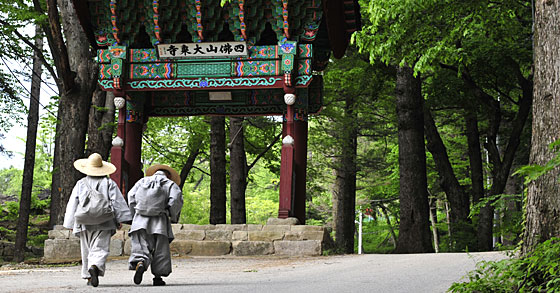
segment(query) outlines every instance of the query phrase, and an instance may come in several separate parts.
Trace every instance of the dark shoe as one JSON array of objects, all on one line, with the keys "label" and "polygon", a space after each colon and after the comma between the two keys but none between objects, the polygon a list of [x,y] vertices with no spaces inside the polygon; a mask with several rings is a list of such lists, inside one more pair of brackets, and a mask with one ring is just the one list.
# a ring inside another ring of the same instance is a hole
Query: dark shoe
[{"label": "dark shoe", "polygon": [[153,279],[153,286],[165,286],[166,284],[162,279],[161,277],[156,277],[154,278]]},{"label": "dark shoe", "polygon": [[98,268],[94,265],[93,265],[89,268],[88,272],[90,273],[91,277],[91,284],[93,287],[97,287],[99,283],[98,276],[99,272]]},{"label": "dark shoe", "polygon": [[138,262],[136,266],[136,271],[134,277],[134,283],[138,285],[139,284],[142,282],[143,273],[144,273],[146,269],[144,266],[143,262]]},{"label": "dark shoe", "polygon": [[91,286],[91,278],[87,278],[87,286]]}]

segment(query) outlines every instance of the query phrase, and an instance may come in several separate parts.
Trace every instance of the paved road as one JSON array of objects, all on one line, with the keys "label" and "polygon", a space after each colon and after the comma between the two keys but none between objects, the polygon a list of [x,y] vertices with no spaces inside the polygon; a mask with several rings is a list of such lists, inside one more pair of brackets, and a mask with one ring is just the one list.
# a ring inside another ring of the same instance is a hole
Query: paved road
[{"label": "paved road", "polygon": [[473,269],[477,261],[502,259],[507,257],[503,252],[486,252],[482,253],[451,253],[429,254],[387,255],[374,254],[296,258],[262,257],[207,257],[173,258],[173,273],[165,279],[168,285],[164,287],[151,287],[151,274],[147,271],[144,276],[144,282],[139,286],[132,284],[133,271],[126,271],[126,259],[112,260],[108,262],[106,276],[101,278],[99,287],[93,288],[85,285],[85,281],[80,278],[80,266],[55,267],[9,270],[5,267],[0,267],[0,292],[93,292],[190,292],[371,292],[445,292],[452,283],[460,280],[465,273]]}]

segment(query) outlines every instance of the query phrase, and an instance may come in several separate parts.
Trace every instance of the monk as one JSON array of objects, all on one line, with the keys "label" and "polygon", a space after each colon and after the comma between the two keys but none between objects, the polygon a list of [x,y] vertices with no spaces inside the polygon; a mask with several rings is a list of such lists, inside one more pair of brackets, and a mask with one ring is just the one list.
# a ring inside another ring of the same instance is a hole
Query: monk
[{"label": "monk", "polygon": [[[79,180],[74,186],[66,208],[63,226],[68,229],[73,229],[73,233],[80,238],[82,265],[81,277],[88,280],[87,284],[97,288],[99,282],[98,277],[105,275],[105,265],[109,252],[111,236],[115,234],[117,229],[124,223],[132,221],[132,215],[126,202],[116,183],[106,176],[115,172],[116,168],[113,164],[103,161],[100,154],[94,153],[86,159],[80,159],[74,162],[74,167],[79,171],[87,176]],[[98,202],[89,198],[90,190],[98,191],[101,200],[105,200],[109,211],[100,218],[93,213],[90,215],[76,214],[82,212],[87,212],[87,208],[95,210],[96,206],[88,207],[87,203]]]},{"label": "monk", "polygon": [[154,277],[153,286],[162,286],[166,284],[161,277],[168,277],[172,270],[169,244],[174,240],[171,224],[178,222],[183,203],[182,191],[179,187],[181,180],[179,174],[172,168],[166,165],[156,164],[146,169],[146,177],[140,179],[128,193],[130,209],[133,215],[133,219],[129,234],[131,241],[131,254],[129,260],[129,269],[135,271],[133,280],[135,284],[141,284],[144,273],[149,266]]}]

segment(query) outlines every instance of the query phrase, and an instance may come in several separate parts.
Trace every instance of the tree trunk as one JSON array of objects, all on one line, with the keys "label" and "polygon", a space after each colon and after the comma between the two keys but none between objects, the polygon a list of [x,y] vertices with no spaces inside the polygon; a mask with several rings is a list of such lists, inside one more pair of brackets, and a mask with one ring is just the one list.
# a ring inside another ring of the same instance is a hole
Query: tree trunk
[{"label": "tree trunk", "polygon": [[[560,60],[560,34],[558,33],[560,25],[560,12],[555,1],[536,1],[534,23],[535,27],[534,44],[534,92],[532,136],[530,164],[544,165],[555,156],[554,151],[549,149],[550,144],[559,139],[560,119],[560,86],[557,79],[559,69],[556,60]],[[551,238],[560,236],[560,186],[557,181],[560,176],[560,167],[556,167],[529,184],[526,207],[526,217],[525,232],[523,236],[522,254],[528,254],[533,250],[535,245]]]},{"label": "tree trunk", "polygon": [[210,195],[210,224],[226,224],[226,170],[225,147],[225,117],[212,116],[211,118],[210,159],[211,178]]},{"label": "tree trunk", "polygon": [[[512,130],[509,134],[509,138],[502,158],[498,150],[497,141],[497,129],[499,126],[498,121],[490,119],[490,129],[486,146],[491,164],[492,164],[492,185],[489,192],[489,196],[503,194],[511,169],[520,142],[520,138],[528,116],[530,112],[533,98],[532,88],[532,84],[519,73],[518,77],[522,92],[522,96],[519,101],[517,115],[511,125]],[[492,206],[488,205],[481,209],[478,228],[478,245],[480,250],[492,250],[492,230],[493,224],[494,210]]]},{"label": "tree trunk", "polygon": [[230,200],[231,224],[246,224],[246,216],[245,193],[247,185],[247,164],[244,143],[244,139],[243,118],[230,117],[230,142],[229,146],[230,150]]},{"label": "tree trunk", "polygon": [[388,214],[387,209],[383,204],[384,203],[378,203],[378,205],[380,208],[385,218],[390,230],[390,233],[394,247],[395,248],[396,248],[397,238],[395,231],[394,233],[393,225],[391,224],[389,212]]},{"label": "tree trunk", "polygon": [[[488,152],[490,161],[492,168],[492,185],[488,193],[489,196],[502,194],[510,172],[513,161],[519,146],[521,134],[530,111],[533,97],[533,85],[531,76],[525,77],[520,67],[515,60],[509,58],[509,68],[515,75],[517,84],[523,93],[518,103],[518,108],[516,116],[511,125],[511,132],[505,136],[509,138],[505,149],[502,153],[498,150],[497,139],[502,117],[499,101],[481,89],[467,71],[462,72],[461,76],[465,84],[485,108],[488,116],[488,131],[486,136],[488,140],[485,146]],[[489,205],[482,208],[478,221],[477,238],[479,250],[492,250],[492,236],[493,214],[492,207]],[[458,69],[447,66],[444,67],[458,72]],[[500,154],[503,153],[503,159]]]},{"label": "tree trunk", "polygon": [[50,226],[63,223],[65,207],[74,185],[83,175],[73,167],[73,162],[79,158],[83,158],[91,98],[95,87],[97,75],[97,67],[94,63],[87,38],[83,32],[73,8],[71,0],[61,0],[59,7],[64,29],[64,38],[68,43],[63,43],[58,20],[58,15],[56,11],[56,1],[48,0],[48,5],[50,33],[56,35],[54,42],[49,39],[49,46],[53,55],[57,55],[55,62],[59,74],[58,79],[60,97],[56,133],[53,169],[53,183],[51,195]]},{"label": "tree trunk", "polygon": [[114,128],[115,116],[114,95],[112,92],[102,91],[98,86],[93,94],[92,106],[90,110],[90,115],[88,129],[87,149],[85,155],[88,156],[93,153],[100,153],[104,160],[108,160],[109,155],[112,145],[112,137]]},{"label": "tree trunk", "polygon": [[197,157],[200,153],[200,148],[195,149],[197,150],[192,151],[187,159],[186,163],[183,166],[180,173],[181,182],[180,185],[181,190],[182,190],[185,183],[185,181],[188,176],[194,165],[194,163]]},{"label": "tree trunk", "polygon": [[[31,91],[30,103],[28,117],[25,157],[22,184],[22,188],[19,206],[19,214],[16,229],[16,233],[14,257],[13,261],[20,262],[24,260],[25,256],[25,250],[27,239],[31,202],[31,196],[33,184],[33,179],[35,160],[35,155],[37,132],[39,117],[39,106],[42,68],[42,63],[38,56],[37,52],[35,52],[33,60]],[[42,50],[43,46],[40,27],[37,25],[35,33],[35,44],[38,50]]]},{"label": "tree trunk", "polygon": [[465,116],[468,151],[472,191],[473,203],[477,204],[484,195],[483,168],[480,141],[480,136],[478,128],[478,121],[476,113],[467,110],[467,114]]},{"label": "tree trunk", "polygon": [[413,76],[413,70],[409,67],[397,67],[396,94],[396,107],[398,123],[399,160],[400,182],[400,190],[399,194],[400,208],[400,223],[399,236],[395,253],[401,253],[433,252],[429,227],[429,211],[427,185],[423,121],[423,98],[421,94],[421,80]]},{"label": "tree trunk", "polygon": [[437,225],[437,208],[436,201],[432,196],[429,200],[430,212],[429,216],[432,230],[432,234],[435,251],[437,254],[439,251],[439,239]]},{"label": "tree trunk", "polygon": [[336,171],[336,184],[335,191],[338,202],[336,205],[335,232],[335,244],[343,253],[354,253],[355,213],[356,177],[357,138],[358,132],[356,121],[357,119],[354,108],[356,107],[356,97],[346,94],[345,99],[344,117],[343,117],[339,144],[341,151]]},{"label": "tree trunk", "polygon": [[[478,129],[478,120],[476,114],[468,109],[465,118],[469,161],[473,203],[474,204],[478,203],[484,196],[484,181],[483,172],[482,155],[480,145],[480,135]],[[484,231],[488,222],[488,208],[483,207],[478,217],[478,228]],[[485,243],[487,240],[481,239],[481,235],[486,235],[489,233],[482,232],[478,229],[476,237],[477,239],[476,246],[471,248],[475,250],[481,250],[481,243]]]},{"label": "tree trunk", "polygon": [[453,245],[452,250],[463,250],[470,246],[468,240],[474,238],[465,236],[470,234],[474,236],[474,232],[471,227],[468,217],[470,210],[470,205],[469,198],[457,179],[448,157],[446,148],[437,129],[435,122],[428,107],[424,107],[424,126],[428,149],[432,155],[440,178],[440,184],[446,195],[451,208],[450,217],[450,231]]}]

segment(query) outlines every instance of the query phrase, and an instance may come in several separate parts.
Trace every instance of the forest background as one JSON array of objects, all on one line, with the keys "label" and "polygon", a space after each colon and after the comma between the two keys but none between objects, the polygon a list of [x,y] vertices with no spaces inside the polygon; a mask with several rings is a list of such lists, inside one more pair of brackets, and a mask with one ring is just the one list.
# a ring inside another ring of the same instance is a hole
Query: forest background
[{"label": "forest background", "polygon": [[[556,202],[557,160],[554,139],[544,134],[555,124],[546,122],[554,114],[531,116],[531,109],[554,110],[534,98],[534,94],[548,96],[536,89],[535,66],[535,24],[539,24],[538,11],[547,11],[544,3],[528,1],[418,1],[387,0],[383,1],[360,1],[362,12],[362,30],[354,34],[344,59],[333,59],[322,74],[325,82],[324,106],[320,114],[310,117],[307,175],[307,224],[332,226],[336,245],[333,252],[354,253],[357,245],[355,224],[360,214],[364,215],[364,252],[369,253],[383,252],[480,251],[523,247],[523,253],[530,253],[536,244],[558,236],[560,229],[554,222],[555,207],[546,210],[530,199],[540,195],[546,203]],[[52,97],[39,121],[31,180],[18,168],[0,166],[0,193],[2,201],[0,238],[15,241],[21,220],[23,196],[28,188],[30,221],[27,245],[41,246],[47,229],[60,221],[65,201],[63,189],[71,187],[79,175],[67,163],[97,151],[107,158],[116,127],[113,97],[95,88],[95,72],[89,48],[67,0],[58,0],[60,13],[55,9],[57,1],[2,1],[0,5],[0,59],[30,65],[22,68],[1,67],[0,76],[0,136],[16,124],[26,125],[24,115],[32,112],[22,100],[39,101],[20,80],[30,81],[32,76],[55,80],[52,85],[60,95]],[[181,171],[185,202],[181,223],[262,223],[277,215],[281,124],[278,117],[212,118],[208,117],[182,117],[178,118],[150,118],[143,135],[142,159],[145,167],[157,162],[167,164]],[[222,174],[227,178],[222,191],[226,204],[223,208],[214,206],[210,165],[213,152],[223,152],[226,158]],[[34,24],[39,27],[38,35],[47,39],[48,49],[43,49],[23,29]],[[41,63],[46,72],[33,75],[31,69],[33,54]],[[213,139],[221,136],[223,142],[217,149]],[[534,133],[549,138],[535,142]],[[13,156],[0,145],[0,155]],[[223,216],[212,217],[213,209]],[[552,189],[536,188],[542,183]],[[530,226],[540,221],[542,227]],[[67,134],[71,127],[77,133]]]}]

